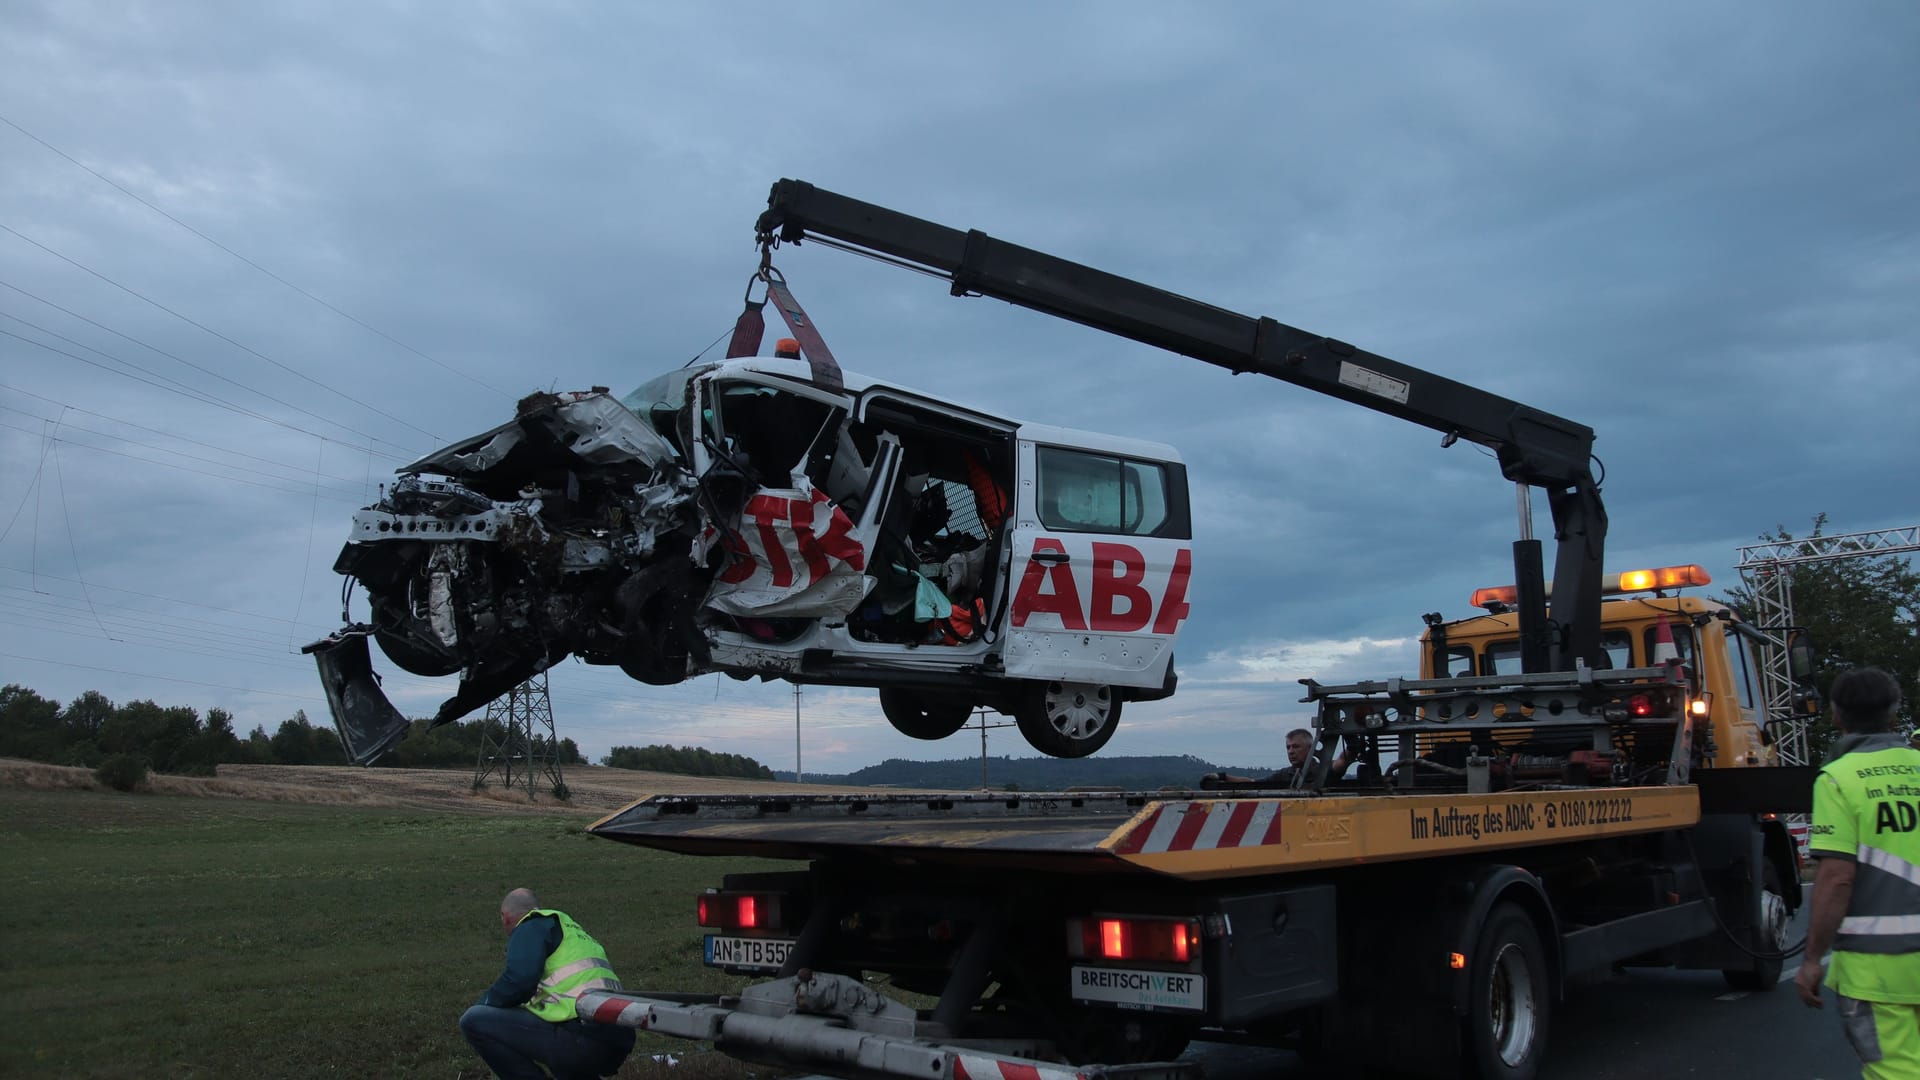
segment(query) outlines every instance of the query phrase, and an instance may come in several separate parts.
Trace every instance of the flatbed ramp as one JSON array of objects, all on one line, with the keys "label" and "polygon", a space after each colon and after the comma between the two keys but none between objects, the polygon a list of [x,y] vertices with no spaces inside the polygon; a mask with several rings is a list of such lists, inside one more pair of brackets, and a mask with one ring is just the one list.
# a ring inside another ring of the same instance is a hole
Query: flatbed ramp
[{"label": "flatbed ramp", "polygon": [[820,795],[816,796],[664,795],[643,799],[592,824],[588,832],[610,839],[679,853],[801,859],[853,854],[935,863],[1028,866],[1071,872],[1135,871],[1194,881],[1464,854],[1686,828],[1700,820],[1698,788],[1688,785],[1499,792],[1486,794],[1313,794],[1275,791],[1222,792]]}]

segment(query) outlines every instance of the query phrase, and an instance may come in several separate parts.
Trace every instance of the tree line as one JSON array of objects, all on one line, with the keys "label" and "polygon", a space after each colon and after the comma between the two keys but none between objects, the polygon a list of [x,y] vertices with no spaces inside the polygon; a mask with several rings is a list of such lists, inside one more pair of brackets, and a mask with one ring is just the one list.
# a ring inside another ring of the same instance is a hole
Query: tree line
[{"label": "tree line", "polygon": [[714,777],[733,777],[771,780],[775,778],[771,769],[752,758],[730,753],[715,753],[700,747],[673,747],[666,745],[651,745],[646,747],[618,746],[600,760],[603,765],[618,768]]},{"label": "tree line", "polygon": [[[189,706],[163,706],[144,699],[117,705],[98,691],[86,691],[65,705],[22,685],[0,686],[0,756],[95,769],[111,758],[130,755],[157,772],[187,775],[212,775],[219,764],[346,765],[345,751],[331,725],[314,725],[301,709],[280,723],[271,735],[259,724],[243,737],[234,729],[232,713],[214,706],[203,713]],[[483,740],[490,734],[496,744],[504,738],[504,725],[482,719],[428,729],[429,720],[418,719],[406,738],[376,764],[391,767],[472,767],[477,761]],[[562,738],[557,755],[562,765],[587,763],[572,739]]]}]

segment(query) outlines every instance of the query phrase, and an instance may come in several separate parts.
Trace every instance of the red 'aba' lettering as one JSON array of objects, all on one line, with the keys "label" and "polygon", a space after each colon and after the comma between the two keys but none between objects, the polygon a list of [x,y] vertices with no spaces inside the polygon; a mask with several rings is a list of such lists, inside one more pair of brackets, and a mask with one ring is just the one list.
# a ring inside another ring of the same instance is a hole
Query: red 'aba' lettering
[{"label": "red 'aba' lettering", "polygon": [[1011,607],[1011,625],[1022,628],[1032,616],[1049,612],[1059,617],[1063,630],[1133,633],[1151,626],[1154,634],[1171,635],[1191,611],[1187,599],[1191,562],[1190,549],[1178,549],[1156,616],[1152,596],[1146,586],[1147,564],[1144,554],[1129,544],[1093,541],[1089,578],[1092,590],[1090,607],[1084,603],[1070,566],[1065,560],[1049,563],[1038,558],[1042,553],[1067,554],[1063,543],[1051,537],[1036,537]]},{"label": "red 'aba' lettering", "polygon": [[[1142,584],[1146,573],[1146,562],[1140,552],[1128,545],[1096,541],[1092,545],[1093,554],[1092,577],[1092,604],[1088,621],[1092,630],[1129,633],[1146,628],[1151,618],[1152,599]],[[1127,608],[1123,614],[1116,611],[1116,602],[1124,600]]]},{"label": "red 'aba' lettering", "polygon": [[[1081,614],[1082,606],[1077,587],[1068,564],[1064,561],[1050,564],[1039,561],[1037,557],[1042,551],[1066,555],[1064,546],[1057,540],[1046,537],[1036,537],[1010,615],[1014,627],[1024,626],[1031,615],[1046,612],[1057,614],[1066,630],[1082,631],[1088,628]],[[1044,584],[1049,591],[1041,591]]]}]

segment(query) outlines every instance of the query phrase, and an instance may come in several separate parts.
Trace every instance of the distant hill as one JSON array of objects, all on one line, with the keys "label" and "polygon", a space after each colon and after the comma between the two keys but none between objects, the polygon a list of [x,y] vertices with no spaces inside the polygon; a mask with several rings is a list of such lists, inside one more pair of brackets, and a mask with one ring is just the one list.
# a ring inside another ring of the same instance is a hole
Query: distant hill
[{"label": "distant hill", "polygon": [[[986,759],[986,787],[996,790],[1046,791],[1077,787],[1114,787],[1132,790],[1151,790],[1167,786],[1195,787],[1203,774],[1220,771],[1260,777],[1271,773],[1276,766],[1221,766],[1191,755],[1172,756],[1099,756],[1077,759],[990,757]],[[980,757],[934,761],[893,759],[846,774],[805,773],[806,783],[872,787],[924,788],[942,790],[979,789],[983,783]],[[790,781],[795,778],[792,770],[775,770],[775,778]]]}]

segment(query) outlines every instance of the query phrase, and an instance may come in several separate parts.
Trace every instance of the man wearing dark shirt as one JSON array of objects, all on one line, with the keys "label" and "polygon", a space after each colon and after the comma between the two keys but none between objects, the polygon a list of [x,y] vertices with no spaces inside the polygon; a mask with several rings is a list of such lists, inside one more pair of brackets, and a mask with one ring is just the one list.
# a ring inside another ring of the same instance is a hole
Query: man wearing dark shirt
[{"label": "man wearing dark shirt", "polygon": [[621,989],[601,946],[564,912],[541,908],[531,890],[515,889],[501,901],[501,928],[509,935],[506,966],[499,978],[460,1019],[460,1028],[470,1045],[501,1080],[544,1080],[543,1064],[556,1080],[589,1080],[616,1072],[633,1047],[635,1036],[630,1028],[589,1023],[574,1016],[574,1001],[586,990]]}]

